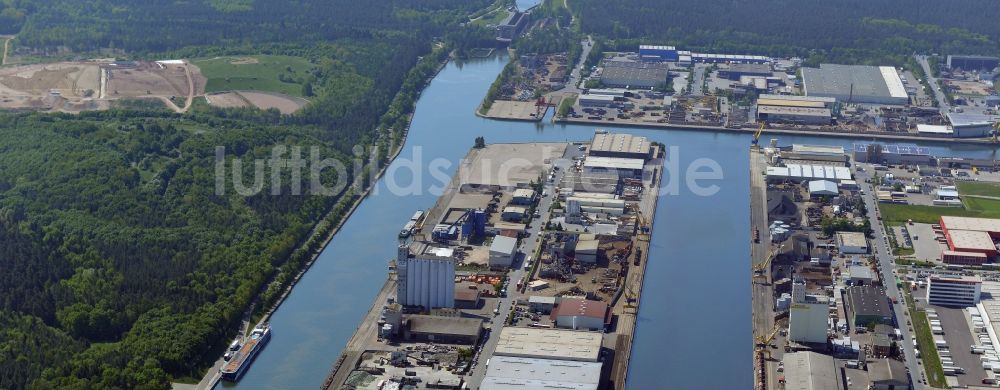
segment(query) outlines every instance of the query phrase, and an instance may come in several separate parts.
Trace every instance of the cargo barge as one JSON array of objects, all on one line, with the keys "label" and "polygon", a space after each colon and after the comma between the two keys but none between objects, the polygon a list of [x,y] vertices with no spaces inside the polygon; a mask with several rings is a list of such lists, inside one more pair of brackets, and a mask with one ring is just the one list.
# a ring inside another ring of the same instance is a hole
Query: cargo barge
[{"label": "cargo barge", "polygon": [[424,217],[424,213],[422,210],[418,210],[404,226],[399,235],[400,238],[405,238],[410,236],[414,230]]},{"label": "cargo barge", "polygon": [[232,355],[221,369],[222,379],[233,382],[237,382],[247,370],[256,356],[269,340],[271,335],[269,326],[266,324],[254,328],[249,337],[238,350],[232,353]]}]

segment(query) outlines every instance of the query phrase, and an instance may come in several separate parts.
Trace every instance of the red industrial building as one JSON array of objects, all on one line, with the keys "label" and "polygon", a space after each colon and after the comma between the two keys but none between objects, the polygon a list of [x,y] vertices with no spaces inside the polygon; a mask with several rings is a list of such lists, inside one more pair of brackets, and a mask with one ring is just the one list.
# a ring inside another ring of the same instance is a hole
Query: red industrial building
[{"label": "red industrial building", "polygon": [[981,266],[986,262],[988,258],[986,254],[973,252],[959,252],[950,250],[942,251],[941,261],[946,264],[965,265]]},{"label": "red industrial building", "polygon": [[552,312],[551,316],[557,327],[579,329],[598,330],[606,328],[610,323],[612,317],[608,303],[577,298],[563,298]]},{"label": "red industrial building", "polygon": [[979,253],[991,258],[999,256],[995,242],[1000,238],[1000,219],[941,216],[940,221],[940,226],[951,252],[957,252],[946,256],[943,252],[942,259],[947,263],[946,257],[950,257],[958,264],[964,264],[959,261],[966,261],[979,262],[978,257],[973,258],[964,254]]}]

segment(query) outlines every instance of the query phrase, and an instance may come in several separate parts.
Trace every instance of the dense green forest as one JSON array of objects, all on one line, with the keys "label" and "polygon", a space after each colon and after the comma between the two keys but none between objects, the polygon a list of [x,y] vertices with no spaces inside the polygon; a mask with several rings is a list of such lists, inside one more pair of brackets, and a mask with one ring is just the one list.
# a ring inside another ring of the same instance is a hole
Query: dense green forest
[{"label": "dense green forest", "polygon": [[915,52],[949,54],[1000,54],[1000,8],[993,0],[956,0],[952,1],[920,0],[904,2],[889,0],[851,0],[831,1],[809,0],[711,1],[683,0],[655,1],[639,0],[601,1],[597,0],[568,0],[571,8],[578,18],[582,31],[613,39],[624,48],[635,48],[640,42],[669,44],[690,50],[789,56],[812,57],[813,61],[870,62],[893,60]]},{"label": "dense green forest", "polygon": [[[38,319],[48,326],[17,328],[24,333],[0,343],[18,343],[20,337],[49,347],[49,353],[26,356],[43,359],[38,366],[49,367],[36,385],[44,387],[162,387],[167,374],[188,373],[204,362],[207,341],[222,339],[275,267],[281,267],[297,243],[338,197],[320,196],[271,195],[268,182],[260,194],[243,198],[230,189],[225,195],[215,194],[214,149],[224,145],[230,157],[246,161],[269,156],[274,145],[320,146],[325,157],[347,160],[318,127],[268,125],[266,120],[219,120],[215,116],[191,115],[180,118],[163,111],[110,111],[74,115],[26,114],[0,116],[0,242],[4,268],[0,276],[0,313],[19,322],[32,322],[11,312]],[[19,388],[32,383],[21,366],[0,376],[0,388]],[[62,337],[81,341],[46,344],[46,340]],[[334,182],[332,169],[323,182]],[[253,172],[243,172],[248,184]],[[77,353],[85,341],[91,346]]]},{"label": "dense green forest", "polygon": [[259,0],[253,1],[223,0],[157,1],[103,0],[2,0],[3,9],[0,18],[8,18],[13,22],[0,28],[0,33],[18,33],[18,47],[34,49],[53,49],[64,47],[76,51],[110,48],[118,48],[130,53],[158,53],[191,46],[239,46],[247,44],[312,42],[345,38],[370,38],[384,35],[389,31],[412,33],[419,31],[435,36],[443,34],[445,27],[466,20],[468,14],[490,3],[483,0],[381,0],[375,3],[346,0],[306,1]]},{"label": "dense green forest", "polygon": [[[0,33],[17,33],[16,50],[33,55],[69,50],[80,55],[112,48],[125,57],[143,59],[254,55],[292,56],[306,61],[294,73],[295,83],[308,84],[311,104],[292,117],[272,110],[213,108],[202,104],[181,115],[150,104],[119,104],[113,110],[78,114],[0,113],[0,388],[163,389],[176,377],[197,377],[217,358],[252,301],[260,308],[274,302],[358,195],[348,186],[332,196],[293,195],[287,171],[279,195],[271,195],[269,180],[258,195],[240,197],[228,182],[225,195],[216,194],[215,147],[225,146],[230,163],[237,158],[250,168],[254,160],[268,157],[275,146],[319,147],[322,157],[348,162],[356,148],[377,149],[384,160],[400,142],[419,91],[452,49],[463,51],[486,42],[486,32],[458,26],[490,0],[381,0],[376,3],[310,0],[294,2],[274,0],[136,1],[0,0]],[[319,181],[327,185],[354,181],[327,169]],[[308,189],[312,184],[306,171],[300,187]],[[244,183],[252,183],[253,171],[243,171]],[[372,172],[357,172],[363,180]]]}]

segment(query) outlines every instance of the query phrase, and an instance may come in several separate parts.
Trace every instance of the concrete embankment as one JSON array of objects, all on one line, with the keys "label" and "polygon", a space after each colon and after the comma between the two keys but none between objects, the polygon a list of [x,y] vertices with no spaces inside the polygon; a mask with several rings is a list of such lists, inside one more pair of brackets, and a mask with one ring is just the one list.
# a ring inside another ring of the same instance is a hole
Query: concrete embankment
[{"label": "concrete embankment", "polygon": [[[649,226],[650,230],[644,233],[639,230],[632,256],[640,256],[638,265],[630,267],[625,282],[625,297],[624,304],[620,298],[614,308],[619,316],[617,327],[617,335],[613,364],[609,380],[613,383],[616,390],[625,389],[628,374],[628,370],[636,328],[638,312],[640,306],[644,279],[649,258],[650,239],[659,198],[659,186],[663,171],[662,166],[657,169],[650,187],[650,193],[644,197],[644,204],[640,204],[639,208],[645,220],[641,225]],[[631,292],[635,293],[635,301],[630,303],[628,299]]]},{"label": "concrete embankment", "polygon": [[[870,139],[951,144],[991,145],[993,140],[982,138],[947,138],[896,134],[881,132],[853,132],[839,131],[796,129],[765,128],[762,137],[772,134],[787,134],[805,136],[828,137],[862,139]],[[581,118],[554,118],[553,123],[576,124],[588,124],[600,127],[607,126],[673,130],[678,129],[716,131],[743,133],[755,133],[758,129],[752,128],[733,128],[721,126],[694,124],[677,124],[669,123],[614,121],[596,120]]]}]

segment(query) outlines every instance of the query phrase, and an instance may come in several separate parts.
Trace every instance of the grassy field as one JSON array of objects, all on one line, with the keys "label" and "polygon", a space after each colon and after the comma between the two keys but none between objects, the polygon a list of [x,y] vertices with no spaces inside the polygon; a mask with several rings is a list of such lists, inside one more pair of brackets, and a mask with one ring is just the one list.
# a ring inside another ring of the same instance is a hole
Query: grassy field
[{"label": "grassy field", "polygon": [[485,26],[488,25],[497,25],[501,23],[510,13],[505,8],[501,7],[485,15],[480,19],[473,21],[472,24]]},{"label": "grassy field", "polygon": [[984,213],[980,211],[972,210],[956,207],[949,207],[914,205],[893,204],[883,203],[878,206],[884,219],[888,225],[899,225],[905,223],[910,219],[917,223],[938,223],[941,216],[952,216],[983,217]]},{"label": "grassy field", "polygon": [[[192,61],[201,71],[207,79],[206,92],[214,92],[234,90],[256,90],[282,93],[294,96],[302,96],[302,85],[293,80],[308,79],[308,73],[315,67],[305,59],[297,57],[285,56],[271,56],[261,55],[246,57],[220,57],[209,59],[201,59]],[[283,75],[286,81],[279,80],[279,75]]]},{"label": "grassy field", "polygon": [[916,336],[917,341],[926,373],[929,385],[938,388],[947,388],[947,385],[941,363],[940,358],[936,352],[936,347],[926,315],[923,310],[917,310],[909,289],[905,290],[905,299]]},{"label": "grassy field", "polygon": [[956,183],[960,194],[963,195],[970,195],[989,196],[1000,197],[1000,184],[994,183],[975,182],[967,181],[961,181]]},{"label": "grassy field", "polygon": [[983,217],[1000,218],[1000,200],[996,199],[969,197],[962,197],[964,206],[965,205],[966,209],[980,212]]}]

